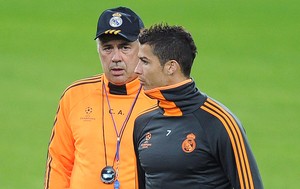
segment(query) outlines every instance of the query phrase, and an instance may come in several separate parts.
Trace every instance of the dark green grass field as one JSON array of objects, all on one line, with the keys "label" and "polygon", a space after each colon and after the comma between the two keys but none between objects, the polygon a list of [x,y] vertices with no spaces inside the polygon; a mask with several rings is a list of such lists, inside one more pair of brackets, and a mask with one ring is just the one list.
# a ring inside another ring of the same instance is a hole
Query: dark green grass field
[{"label": "dark green grass field", "polygon": [[300,47],[300,2],[295,0],[236,1],[204,0],[189,0],[185,1],[173,0],[160,1],[156,0],[146,1],[66,1],[26,0],[20,1],[12,0],[8,1],[0,0],[0,82],[1,86],[0,115],[0,189],[35,189],[42,188],[48,141],[59,98],[65,88],[74,81],[101,72],[101,68],[93,39],[99,14],[104,9],[121,5],[128,6],[135,10],[143,19],[147,27],[154,23],[165,22],[172,24],[182,25],[191,32],[198,47],[198,54],[193,69],[192,76],[201,90],[228,106],[241,120],[246,130],[260,169],[265,188],[272,189],[297,189],[300,185],[300,84]]}]

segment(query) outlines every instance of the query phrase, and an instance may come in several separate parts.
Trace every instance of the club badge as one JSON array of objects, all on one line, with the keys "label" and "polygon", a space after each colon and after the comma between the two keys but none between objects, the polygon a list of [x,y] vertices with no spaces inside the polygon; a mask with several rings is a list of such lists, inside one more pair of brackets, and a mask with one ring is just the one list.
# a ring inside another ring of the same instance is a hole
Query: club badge
[{"label": "club badge", "polygon": [[115,13],[111,16],[114,16],[110,19],[109,23],[111,27],[120,27],[122,25],[123,21],[121,17],[121,14],[119,13]]},{"label": "club badge", "polygon": [[196,147],[196,143],[195,140],[196,136],[192,133],[191,133],[189,134],[188,134],[186,138],[182,143],[182,149],[184,152],[189,153],[193,152]]}]

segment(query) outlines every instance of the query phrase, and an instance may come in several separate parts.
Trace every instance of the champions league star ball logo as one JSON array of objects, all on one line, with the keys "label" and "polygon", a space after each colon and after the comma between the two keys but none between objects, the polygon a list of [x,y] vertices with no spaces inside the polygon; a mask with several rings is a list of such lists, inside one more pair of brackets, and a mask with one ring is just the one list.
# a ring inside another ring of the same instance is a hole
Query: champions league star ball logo
[{"label": "champions league star ball logo", "polygon": [[110,26],[115,27],[120,27],[122,25],[123,21],[121,17],[121,14],[119,13],[115,13],[111,16],[113,16],[110,20],[109,22]]},{"label": "champions league star ball logo", "polygon": [[92,107],[87,107],[85,110],[86,115],[87,114],[91,114],[93,111]]}]

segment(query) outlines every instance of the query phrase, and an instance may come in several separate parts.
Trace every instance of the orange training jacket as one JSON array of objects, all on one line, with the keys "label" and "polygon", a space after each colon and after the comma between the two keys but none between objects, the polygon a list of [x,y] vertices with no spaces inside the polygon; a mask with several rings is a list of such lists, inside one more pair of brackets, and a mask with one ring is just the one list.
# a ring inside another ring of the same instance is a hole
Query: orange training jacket
[{"label": "orange training jacket", "polygon": [[[111,112],[115,120],[118,132],[119,132],[139,89],[140,84],[137,79],[123,86],[116,86],[109,83],[103,74],[97,76],[81,80],[74,83],[66,89],[61,98],[55,120],[50,140],[48,153],[44,189],[63,189],[67,188],[76,189],[114,189],[113,184],[104,184],[100,178],[100,171],[107,165],[116,167],[114,160],[116,152],[116,146],[117,138],[110,112]],[[138,114],[149,107],[156,105],[156,101],[149,98],[144,94],[142,90],[131,114],[121,139],[120,150],[119,173],[120,189],[138,189],[136,174],[136,164],[133,146],[133,129],[134,121]],[[105,93],[102,89],[104,80],[111,109],[110,111],[108,105]]]}]

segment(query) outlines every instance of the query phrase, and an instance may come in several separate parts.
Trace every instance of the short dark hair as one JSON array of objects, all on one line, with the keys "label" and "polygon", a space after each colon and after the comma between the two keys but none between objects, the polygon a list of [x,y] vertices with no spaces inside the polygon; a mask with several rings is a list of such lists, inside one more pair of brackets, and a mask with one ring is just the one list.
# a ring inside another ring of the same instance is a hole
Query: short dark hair
[{"label": "short dark hair", "polygon": [[190,77],[191,68],[197,53],[197,49],[191,34],[187,31],[181,26],[171,26],[167,24],[164,24],[156,24],[152,26],[148,29],[144,29],[140,34],[138,39],[141,45],[146,44],[150,45],[153,49],[153,54],[157,56],[161,64],[163,64],[170,60],[176,60],[179,64],[181,66],[182,72],[186,77]]}]

